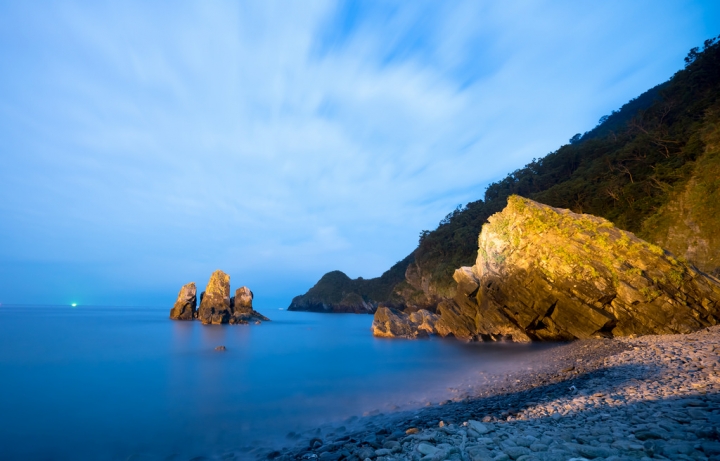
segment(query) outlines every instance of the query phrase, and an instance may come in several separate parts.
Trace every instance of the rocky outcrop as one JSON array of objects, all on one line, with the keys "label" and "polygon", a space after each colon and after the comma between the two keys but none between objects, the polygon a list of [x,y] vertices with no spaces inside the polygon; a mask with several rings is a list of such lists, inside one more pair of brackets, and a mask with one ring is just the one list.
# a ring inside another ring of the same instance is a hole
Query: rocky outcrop
[{"label": "rocky outcrop", "polygon": [[361,313],[366,314],[375,312],[380,301],[387,305],[403,301],[401,297],[393,292],[393,288],[399,283],[404,280],[407,267],[413,260],[412,254],[393,266],[379,277],[370,279],[357,278],[353,280],[341,271],[327,272],[306,294],[295,297],[288,308],[289,311],[305,311],[329,313]]},{"label": "rocky outcrop", "polygon": [[363,279],[352,280],[341,271],[333,271],[326,274],[305,294],[294,298],[288,308],[289,311],[304,311],[328,313],[373,313],[377,308],[377,304],[360,293]]},{"label": "rocky outcrop", "polygon": [[247,324],[251,322],[258,323],[262,321],[269,321],[269,319],[256,311],[252,308],[253,293],[248,287],[244,286],[236,290],[235,295],[231,300],[231,305],[232,315],[230,318],[228,323],[233,324]]},{"label": "rocky outcrop", "polygon": [[228,323],[232,313],[230,302],[230,279],[229,275],[220,270],[216,270],[211,276],[201,300],[200,306],[198,310],[198,319],[204,324],[219,324]]},{"label": "rocky outcrop", "polygon": [[230,298],[230,279],[229,275],[220,270],[216,270],[211,276],[206,288],[200,295],[200,308],[195,312],[196,300],[196,288],[194,283],[190,283],[182,287],[175,305],[171,310],[170,319],[191,320],[196,317],[204,324],[239,324],[258,323],[271,320],[253,309],[252,303],[254,295],[248,287],[244,286],[236,290],[234,297]]},{"label": "rocky outcrop", "polygon": [[170,319],[179,320],[193,320],[195,316],[197,303],[197,292],[195,282],[190,282],[182,287],[179,293],[176,301],[173,307],[170,311]]},{"label": "rocky outcrop", "polygon": [[232,307],[234,313],[249,313],[253,312],[252,303],[254,296],[251,290],[248,287],[244,286],[237,289],[235,295],[232,299]]},{"label": "rocky outcrop", "polygon": [[[489,217],[504,209],[509,195],[518,194],[558,208],[567,208],[577,213],[588,213],[610,219],[618,226],[687,260],[704,272],[720,277],[720,114],[717,96],[720,90],[720,41],[709,40],[700,50],[692,50],[684,69],[678,71],[670,80],[643,93],[601,120],[597,126],[551,153],[511,172],[504,179],[488,185],[483,195],[449,213],[434,230],[421,231],[417,247],[405,261],[404,277],[396,278],[390,288],[372,295],[354,288],[356,293],[375,302],[408,310],[427,309],[433,311],[443,307],[448,313],[457,309],[452,304],[456,295],[453,271],[459,267],[473,265],[478,256],[476,237]],[[314,309],[331,312],[340,300],[321,295],[313,300],[302,298],[290,310]]]},{"label": "rocky outcrop", "polygon": [[440,316],[436,326],[438,333],[466,339],[557,340],[649,334],[688,333],[720,322],[720,281],[658,247],[617,228],[606,219],[555,208],[513,195],[504,210],[490,217],[480,234],[478,258],[475,266],[458,269],[454,275],[457,286],[456,298],[442,302],[438,308]]},{"label": "rocky outcrop", "polygon": [[436,315],[426,310],[420,310],[416,312],[406,313],[387,307],[379,307],[375,314],[371,328],[374,336],[380,337],[399,338],[412,338],[425,337],[429,335],[437,333],[435,326],[437,319]]}]

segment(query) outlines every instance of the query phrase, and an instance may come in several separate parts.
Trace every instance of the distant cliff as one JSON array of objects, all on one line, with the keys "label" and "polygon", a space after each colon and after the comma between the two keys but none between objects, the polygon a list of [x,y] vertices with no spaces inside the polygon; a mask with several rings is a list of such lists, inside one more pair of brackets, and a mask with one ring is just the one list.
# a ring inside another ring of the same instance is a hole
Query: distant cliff
[{"label": "distant cliff", "polygon": [[413,254],[403,260],[397,263],[379,277],[371,279],[351,279],[341,271],[333,271],[326,274],[305,294],[294,298],[287,310],[292,311],[305,311],[335,313],[375,313],[379,302],[392,303],[393,301],[402,304],[404,300],[393,294],[393,290],[397,284],[404,280],[407,267],[413,259]]},{"label": "distant cliff", "polygon": [[[703,49],[692,49],[686,60],[686,66],[668,81],[646,92],[600,120],[597,126],[583,135],[574,135],[569,144],[509,174],[506,178],[487,187],[483,199],[469,203],[447,215],[434,231],[422,231],[417,249],[408,257],[404,277],[398,278],[393,287],[372,297],[373,302],[384,303],[410,311],[425,309],[435,312],[440,303],[455,296],[457,284],[453,278],[456,268],[473,265],[477,257],[476,239],[483,225],[491,215],[504,209],[510,196],[516,194],[555,207],[606,218],[616,226],[685,258],[701,270],[720,275],[720,142],[720,46],[715,39],[706,41]],[[363,280],[361,284],[371,284],[378,279]],[[327,302],[327,310],[333,311],[333,302]]]}]

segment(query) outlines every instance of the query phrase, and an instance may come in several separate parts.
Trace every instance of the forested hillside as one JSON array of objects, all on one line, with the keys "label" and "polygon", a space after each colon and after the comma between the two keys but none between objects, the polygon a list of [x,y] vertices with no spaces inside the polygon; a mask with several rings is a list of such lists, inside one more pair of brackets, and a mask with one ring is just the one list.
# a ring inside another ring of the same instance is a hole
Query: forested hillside
[{"label": "forested hillside", "polygon": [[706,40],[704,47],[692,49],[685,59],[685,68],[677,72],[669,81],[657,86],[600,120],[599,125],[583,135],[575,135],[567,145],[511,173],[504,179],[488,186],[482,199],[451,212],[434,231],[421,231],[419,244],[413,255],[394,267],[392,281],[396,281],[401,265],[408,264],[404,280],[399,280],[393,290],[368,290],[376,284],[387,287],[390,277],[358,281],[356,285],[344,285],[342,291],[350,290],[378,302],[390,301],[413,308],[424,307],[432,308],[440,299],[454,295],[453,271],[459,267],[473,264],[477,255],[477,238],[483,224],[490,215],[504,209],[509,195],[516,194],[553,206],[604,217],[619,227],[667,248],[679,256],[686,257],[703,270],[718,273],[720,268],[720,155],[718,146],[720,118],[720,44],[717,39]]}]

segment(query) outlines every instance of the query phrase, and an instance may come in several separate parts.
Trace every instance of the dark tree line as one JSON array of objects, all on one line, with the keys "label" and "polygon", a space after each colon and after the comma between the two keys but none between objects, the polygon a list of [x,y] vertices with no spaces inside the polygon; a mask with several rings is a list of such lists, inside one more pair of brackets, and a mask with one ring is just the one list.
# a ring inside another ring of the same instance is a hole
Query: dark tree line
[{"label": "dark tree line", "polygon": [[452,285],[452,274],[457,267],[474,264],[477,254],[477,236],[489,216],[503,209],[510,194],[517,194],[549,205],[605,217],[621,228],[641,234],[642,223],[668,201],[671,192],[688,181],[693,168],[693,162],[704,152],[705,146],[700,135],[701,127],[708,117],[716,117],[720,112],[720,43],[718,38],[705,41],[703,48],[693,48],[685,59],[685,68],[677,72],[669,81],[655,87],[624,105],[621,109],[601,118],[598,126],[582,135],[575,135],[567,145],[507,175],[505,179],[488,186],[482,199],[458,208],[443,219],[435,230],[422,232],[414,258],[423,271],[431,274],[439,286]]}]

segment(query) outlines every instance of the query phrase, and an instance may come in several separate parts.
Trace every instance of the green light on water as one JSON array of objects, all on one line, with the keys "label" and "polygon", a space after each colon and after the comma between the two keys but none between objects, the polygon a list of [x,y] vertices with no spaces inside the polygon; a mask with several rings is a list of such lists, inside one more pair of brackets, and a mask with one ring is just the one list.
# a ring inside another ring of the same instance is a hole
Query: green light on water
[{"label": "green light on water", "polygon": [[72,307],[76,307],[77,305],[77,303],[72,303],[71,305]]}]

